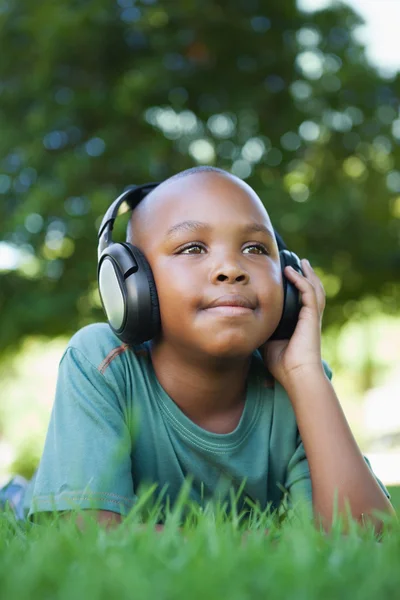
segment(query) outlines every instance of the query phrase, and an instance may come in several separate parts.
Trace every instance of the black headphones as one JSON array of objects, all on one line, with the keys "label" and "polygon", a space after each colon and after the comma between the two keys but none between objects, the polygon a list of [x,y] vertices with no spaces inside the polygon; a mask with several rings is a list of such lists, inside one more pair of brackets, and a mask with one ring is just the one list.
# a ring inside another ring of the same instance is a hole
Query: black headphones
[{"label": "black headphones", "polygon": [[[155,337],[160,330],[161,326],[158,296],[151,268],[143,253],[135,246],[127,242],[112,242],[112,231],[120,206],[125,202],[130,210],[134,210],[144,197],[157,187],[161,182],[134,186],[123,193],[111,204],[103,218],[98,234],[98,282],[101,301],[110,327],[120,340],[131,345],[139,344]],[[285,267],[289,265],[302,274],[300,261],[297,255],[289,251],[278,233],[274,229],[280,255],[284,296],[283,312],[277,328],[269,339],[289,339],[294,332],[301,306],[299,292],[283,273]]]}]

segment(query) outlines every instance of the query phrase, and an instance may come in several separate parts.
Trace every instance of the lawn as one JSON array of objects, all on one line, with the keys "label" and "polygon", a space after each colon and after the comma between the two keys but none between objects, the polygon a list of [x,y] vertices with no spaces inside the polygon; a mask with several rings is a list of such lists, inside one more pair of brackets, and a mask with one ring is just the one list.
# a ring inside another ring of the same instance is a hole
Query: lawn
[{"label": "lawn", "polygon": [[[255,510],[246,523],[236,514],[227,517],[219,508],[209,511],[189,510],[183,522],[179,507],[167,515],[164,532],[157,532],[154,527],[155,517],[150,515],[148,525],[140,525],[140,512],[133,510],[123,524],[113,531],[105,531],[89,520],[83,533],[72,523],[55,517],[43,525],[17,524],[8,512],[0,514],[0,600],[91,599],[135,599],[178,600],[182,598],[214,600],[220,599],[239,600],[264,598],[273,599],[356,599],[398,598],[400,586],[400,527],[393,519],[379,544],[370,529],[355,526],[345,536],[338,521],[330,535],[318,531],[299,515],[292,514],[279,523],[277,519]],[[393,503],[400,507],[400,487],[393,491]]]}]

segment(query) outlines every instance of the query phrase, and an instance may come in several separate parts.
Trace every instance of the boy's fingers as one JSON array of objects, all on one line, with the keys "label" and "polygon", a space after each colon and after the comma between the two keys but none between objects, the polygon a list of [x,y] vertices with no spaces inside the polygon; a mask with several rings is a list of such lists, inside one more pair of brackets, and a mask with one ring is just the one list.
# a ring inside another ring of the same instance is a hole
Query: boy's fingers
[{"label": "boy's fingers", "polygon": [[[317,300],[315,288],[311,280],[304,275],[302,275],[293,268],[289,266],[285,268],[285,272],[295,284],[303,296],[306,294],[309,296],[309,302],[312,298],[316,304]],[[304,297],[303,298],[303,304],[304,302]]]},{"label": "boy's fingers", "polygon": [[308,279],[313,283],[317,298],[319,307],[321,312],[324,310],[326,302],[326,296],[324,288],[321,280],[316,274],[314,270],[307,259],[303,259],[301,260],[303,271]]},{"label": "boy's fingers", "polygon": [[319,281],[315,274],[311,274],[311,267],[306,268],[302,265],[304,269],[304,275],[299,274],[291,267],[286,267],[285,272],[293,282],[301,293],[302,295],[302,303],[318,310],[318,312],[322,312],[325,304],[325,297],[321,287],[319,290]]}]

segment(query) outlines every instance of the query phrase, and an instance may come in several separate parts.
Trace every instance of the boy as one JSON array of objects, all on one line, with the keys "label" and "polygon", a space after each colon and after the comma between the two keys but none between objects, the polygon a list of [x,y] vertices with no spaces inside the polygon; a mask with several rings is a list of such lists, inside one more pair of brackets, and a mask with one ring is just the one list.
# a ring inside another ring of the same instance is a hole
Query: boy
[{"label": "boy", "polygon": [[354,518],[361,520],[367,515],[379,531],[382,523],[372,512],[394,513],[386,489],[374,476],[356,444],[330,381],[331,372],[321,359],[321,321],[325,303],[324,288],[307,260],[301,260],[304,276],[286,266],[284,276],[301,292],[302,306],[296,328],[290,340],[268,341],[280,321],[283,303],[282,276],[278,248],[269,216],[255,192],[244,182],[224,171],[207,167],[191,169],[169,179],[148,195],[132,213],[128,241],[144,252],[153,273],[160,308],[161,330],[151,341],[135,346],[123,345],[106,324],[94,324],[79,331],[70,342],[60,364],[56,396],[42,459],[29,497],[30,515],[53,510],[67,511],[75,506],[94,510],[100,523],[119,523],[134,504],[138,488],[145,483],[157,483],[159,491],[166,486],[172,504],[188,474],[193,477],[191,498],[202,503],[217,489],[224,495],[230,486],[237,490],[245,478],[244,495],[265,508],[269,502],[277,509],[285,488],[294,501],[305,497],[312,506],[315,519],[330,530],[336,491],[339,511],[345,514],[347,500]]}]

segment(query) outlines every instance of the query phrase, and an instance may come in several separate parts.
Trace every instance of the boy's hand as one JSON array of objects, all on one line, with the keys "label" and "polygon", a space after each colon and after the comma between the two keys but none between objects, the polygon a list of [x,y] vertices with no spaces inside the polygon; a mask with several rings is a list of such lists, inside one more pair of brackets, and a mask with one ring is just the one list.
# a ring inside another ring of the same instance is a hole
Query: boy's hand
[{"label": "boy's hand", "polygon": [[266,342],[263,348],[263,356],[266,367],[273,376],[282,385],[295,373],[299,373],[304,369],[319,370],[323,369],[321,359],[321,326],[323,311],[325,307],[325,293],[322,283],[312,268],[308,260],[304,259],[300,261],[304,275],[298,273],[290,267],[286,267],[284,271],[285,275],[296,287],[301,294],[302,304],[297,325],[290,340],[277,340]]}]

